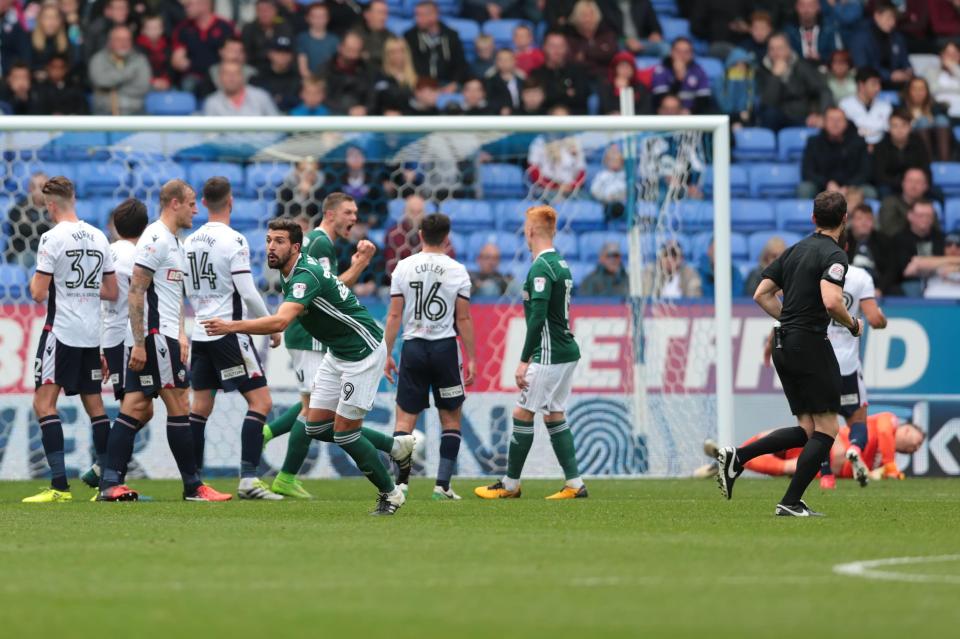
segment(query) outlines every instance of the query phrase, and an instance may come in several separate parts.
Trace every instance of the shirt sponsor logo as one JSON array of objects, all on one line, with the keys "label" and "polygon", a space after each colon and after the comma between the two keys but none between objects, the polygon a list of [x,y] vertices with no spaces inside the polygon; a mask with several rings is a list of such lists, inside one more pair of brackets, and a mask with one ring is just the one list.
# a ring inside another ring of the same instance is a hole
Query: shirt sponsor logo
[{"label": "shirt sponsor logo", "polygon": [[140,375],[139,378],[140,384],[143,386],[152,386],[154,383],[152,375]]},{"label": "shirt sponsor logo", "polygon": [[222,381],[244,376],[246,373],[245,367],[241,365],[236,366],[221,370],[220,375]]},{"label": "shirt sponsor logo", "polygon": [[828,271],[828,276],[832,279],[838,281],[843,280],[844,269],[843,265],[839,263],[834,263],[836,264],[831,265]]},{"label": "shirt sponsor logo", "polygon": [[442,388],[439,389],[439,393],[441,398],[452,398],[459,397],[464,395],[463,386],[458,384],[457,386]]},{"label": "shirt sponsor logo", "polygon": [[851,394],[845,394],[841,395],[840,402],[842,406],[857,405],[859,402],[859,396],[856,392]]},{"label": "shirt sponsor logo", "polygon": [[166,278],[168,281],[181,282],[183,281],[183,272],[177,270],[171,269],[167,271]]},{"label": "shirt sponsor logo", "polygon": [[326,270],[330,270],[330,262],[329,258],[325,257],[322,257],[317,260],[320,265]]},{"label": "shirt sponsor logo", "polygon": [[544,277],[534,277],[534,288],[535,292],[542,292],[545,290],[546,280]]},{"label": "shirt sponsor logo", "polygon": [[292,287],[292,294],[295,299],[300,299],[304,298],[307,288],[305,283],[294,283]]},{"label": "shirt sponsor logo", "polygon": [[102,370],[98,369],[91,369],[91,380],[96,381],[102,381],[103,377]]}]

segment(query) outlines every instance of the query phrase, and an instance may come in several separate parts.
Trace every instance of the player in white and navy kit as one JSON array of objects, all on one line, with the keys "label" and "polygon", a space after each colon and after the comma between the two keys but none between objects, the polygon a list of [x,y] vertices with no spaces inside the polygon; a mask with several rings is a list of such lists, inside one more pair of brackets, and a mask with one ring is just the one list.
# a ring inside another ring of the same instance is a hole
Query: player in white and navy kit
[{"label": "player in white and navy kit", "polygon": [[[841,376],[841,413],[850,429],[850,446],[845,453],[853,468],[854,476],[863,487],[868,482],[868,469],[859,457],[866,446],[868,437],[867,418],[868,401],[863,381],[860,358],[860,337],[851,336],[850,331],[833,321],[828,328],[828,336],[839,364]],[[864,268],[849,265],[843,289],[843,297],[848,313],[855,319],[861,310],[865,319],[873,329],[885,328],[887,321],[875,300],[875,286],[871,276]],[[836,485],[829,459],[821,468],[821,488],[831,489]]]},{"label": "player in white and navy kit", "polygon": [[47,314],[35,361],[35,392],[33,407],[39,421],[43,447],[51,472],[51,487],[22,501],[29,503],[50,503],[73,500],[66,479],[63,428],[56,408],[61,388],[68,395],[79,395],[95,431],[100,431],[103,423],[108,424],[100,395],[104,369],[100,354],[101,299],[115,300],[118,294],[113,262],[107,239],[102,232],[77,218],[74,185],[67,179],[59,175],[47,181],[42,188],[46,206],[55,226],[41,236],[37,255],[36,272],[30,282],[31,297],[38,303],[47,302]]},{"label": "player in white and navy kit", "polygon": [[[196,321],[192,334],[191,383],[194,393],[189,417],[194,443],[194,455],[199,469],[203,466],[205,424],[214,407],[214,390],[241,392],[249,405],[241,430],[241,477],[238,494],[241,499],[282,500],[282,496],[272,492],[257,476],[263,445],[263,427],[272,404],[263,368],[251,336],[244,334],[232,334],[216,337],[208,336],[201,323]],[[233,201],[230,183],[225,177],[211,177],[203,186],[203,203],[209,214],[209,220],[185,240],[186,267],[185,288],[198,319],[242,320],[248,317],[259,318],[270,314],[254,282],[251,272],[249,247],[245,237],[230,227],[230,217]],[[272,337],[273,346],[279,345],[280,334]]]},{"label": "player in white and navy kit", "polygon": [[[429,407],[431,390],[441,421],[440,459],[434,493],[434,499],[461,499],[449,486],[460,445],[461,408],[465,398],[464,386],[472,384],[475,373],[475,347],[470,305],[471,282],[465,267],[446,255],[445,243],[450,230],[450,218],[440,213],[424,217],[419,233],[423,251],[400,261],[392,274],[391,299],[385,334],[388,356],[385,374],[393,383],[398,367],[391,356],[402,318],[403,339],[398,380],[395,434],[410,434],[420,413]],[[408,481],[410,467],[400,467],[397,482],[405,492]],[[464,375],[457,337],[458,332],[469,357]]]},{"label": "player in white and navy kit", "polygon": [[184,257],[177,234],[181,229],[191,228],[193,216],[197,214],[196,195],[191,187],[181,180],[174,179],[164,184],[160,192],[160,218],[145,229],[136,246],[133,272],[128,293],[128,310],[133,343],[129,353],[121,408],[110,432],[107,461],[102,474],[98,499],[102,501],[137,500],[138,493],[122,484],[121,479],[132,454],[136,432],[147,422],[151,401],[159,395],[167,410],[167,439],[183,480],[185,501],[224,501],[232,498],[202,484],[194,457],[193,440],[188,418],[188,380],[185,366],[189,347],[184,328],[183,299]]}]

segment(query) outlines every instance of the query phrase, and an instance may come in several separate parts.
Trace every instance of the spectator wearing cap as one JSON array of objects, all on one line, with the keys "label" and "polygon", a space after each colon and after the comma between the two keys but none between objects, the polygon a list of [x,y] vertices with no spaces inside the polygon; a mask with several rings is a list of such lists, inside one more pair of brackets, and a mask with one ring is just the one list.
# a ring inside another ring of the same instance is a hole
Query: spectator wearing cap
[{"label": "spectator wearing cap", "polygon": [[360,30],[363,40],[363,48],[365,60],[372,69],[379,69],[382,65],[385,45],[388,39],[394,36],[386,27],[387,20],[389,16],[389,6],[384,0],[373,0],[366,7],[363,14],[363,24]]},{"label": "spectator wearing cap", "polygon": [[545,63],[531,73],[530,77],[536,79],[544,91],[548,108],[557,105],[565,105],[572,113],[580,115],[587,113],[587,102],[590,91],[587,71],[577,64],[569,61],[569,49],[566,38],[562,33],[555,31],[546,34],[543,45]]},{"label": "spectator wearing cap", "polygon": [[257,0],[255,4],[255,17],[253,21],[244,25],[241,31],[241,40],[243,44],[247,59],[254,67],[261,69],[269,65],[268,52],[271,45],[278,37],[285,37],[292,42],[294,37],[293,29],[287,21],[280,15],[275,0]]},{"label": "spectator wearing cap", "polygon": [[186,91],[197,91],[205,81],[212,66],[218,62],[218,53],[224,42],[237,34],[232,23],[214,13],[213,8],[213,0],[184,0],[186,19],[173,30],[173,53],[171,57],[171,67],[182,76],[181,84]]},{"label": "spectator wearing cap", "polygon": [[375,77],[372,89],[372,103],[370,107],[370,112],[376,114],[383,114],[387,109],[405,110],[413,95],[418,79],[413,64],[409,48],[405,39],[391,35],[386,40],[383,53],[380,55],[381,63]]},{"label": "spectator wearing cap", "polygon": [[599,109],[601,114],[619,115],[621,110],[620,99],[621,91],[626,88],[633,89],[634,115],[653,114],[652,97],[650,92],[641,80],[634,56],[627,52],[618,52],[611,60],[606,73],[606,80],[600,84],[599,92]]},{"label": "spectator wearing cap", "polygon": [[257,75],[257,69],[247,63],[246,53],[241,40],[237,38],[230,38],[224,41],[219,51],[219,62],[210,68],[207,80],[199,91],[201,95],[206,95],[222,88],[220,84],[220,69],[223,64],[234,63],[241,65],[244,81],[249,82]]},{"label": "spectator wearing cap", "polygon": [[83,88],[75,78],[69,74],[69,64],[65,56],[58,55],[50,58],[45,69],[46,73],[46,79],[36,84],[37,108],[38,113],[49,115],[83,115],[89,112],[88,101]]},{"label": "spectator wearing cap", "polygon": [[690,11],[690,30],[692,35],[710,43],[710,55],[721,59],[725,58],[733,47],[750,29],[746,20],[752,9],[753,2],[749,0],[692,0]]},{"label": "spectator wearing cap", "polygon": [[875,287],[880,292],[888,287],[889,280],[891,273],[891,255],[889,238],[877,231],[874,214],[869,205],[862,203],[848,210],[848,221],[845,241],[849,263],[867,270],[873,279]]},{"label": "spectator wearing cap", "polygon": [[623,261],[620,246],[615,242],[608,242],[603,245],[598,256],[598,266],[582,280],[577,290],[577,294],[584,297],[624,297],[629,294],[629,279]]},{"label": "spectator wearing cap", "polygon": [[784,31],[788,38],[792,49],[800,59],[811,63],[815,66],[824,66],[834,52],[842,47],[839,30],[831,15],[826,17],[821,11],[820,0],[796,0],[795,7],[795,18],[784,27]]},{"label": "spectator wearing cap", "polygon": [[923,289],[923,276],[919,269],[910,267],[915,257],[944,256],[945,235],[937,228],[935,208],[930,200],[920,199],[913,203],[907,215],[907,226],[892,238],[891,243],[894,276],[885,294],[893,296],[901,296],[920,297]]},{"label": "spectator wearing cap", "polygon": [[758,123],[762,126],[776,130],[790,126],[807,126],[814,127],[822,125],[821,113],[831,102],[831,94],[822,76],[811,66],[801,61],[791,49],[787,37],[782,34],[776,34],[769,39],[768,50],[757,73],[757,89],[759,100]]},{"label": "spectator wearing cap", "polygon": [[300,102],[297,106],[290,110],[289,115],[294,116],[325,116],[331,113],[324,103],[326,99],[326,81],[322,78],[317,78],[314,75],[302,80],[302,87],[300,93]]},{"label": "spectator wearing cap", "polygon": [[318,2],[309,6],[306,15],[308,29],[297,36],[296,47],[300,74],[304,77],[321,72],[336,54],[341,39],[328,31],[329,11],[325,4]]},{"label": "spectator wearing cap", "polygon": [[609,64],[617,52],[619,44],[616,31],[603,22],[600,8],[594,0],[578,0],[570,16],[567,37],[570,60],[586,68],[593,78],[602,78],[607,74]]},{"label": "spectator wearing cap", "polygon": [[205,99],[203,107],[203,115],[210,116],[271,116],[278,115],[277,109],[270,95],[260,88],[248,85],[244,77],[242,65],[235,62],[225,62],[220,65],[219,72],[220,89]]},{"label": "spectator wearing cap", "polygon": [[4,83],[0,91],[0,101],[4,102],[9,109],[8,114],[17,115],[29,115],[37,113],[38,105],[39,104],[29,65],[24,62],[16,62],[9,66],[7,75],[3,79]]},{"label": "spectator wearing cap", "polygon": [[818,193],[825,190],[845,192],[848,187],[855,186],[861,188],[867,197],[876,197],[876,190],[868,183],[872,168],[866,145],[854,127],[850,126],[843,111],[836,107],[830,107],[824,112],[822,132],[808,139],[803,154],[801,173],[802,181],[797,190],[797,197],[801,199],[811,199]]},{"label": "spectator wearing cap", "polygon": [[834,103],[838,104],[843,100],[856,94],[857,88],[855,77],[855,72],[852,67],[851,57],[849,52],[845,50],[837,50],[831,54],[827,68],[826,75],[827,86],[830,90]]},{"label": "spectator wearing cap", "polygon": [[294,60],[294,51],[292,39],[285,35],[277,35],[269,45],[267,55],[269,65],[260,69],[253,79],[252,84],[263,89],[270,95],[279,111],[287,112],[296,106],[301,88],[301,78]]},{"label": "spectator wearing cap", "polygon": [[171,88],[171,69],[170,64],[171,50],[171,42],[166,36],[164,30],[164,19],[158,15],[150,15],[143,18],[140,32],[135,41],[137,47],[147,58],[151,68],[151,89],[158,91],[165,91]]},{"label": "spectator wearing cap", "polygon": [[500,269],[501,259],[501,252],[498,246],[492,242],[482,246],[476,260],[477,268],[469,273],[472,287],[472,297],[500,297],[508,294],[513,295],[519,294],[521,288],[513,277],[503,274]]},{"label": "spectator wearing cap", "polygon": [[334,114],[365,115],[372,95],[370,76],[368,68],[362,57],[362,38],[354,32],[347,32],[337,48],[337,53],[327,64],[324,75],[327,82],[327,105]]},{"label": "spectator wearing cap", "polygon": [[542,50],[536,47],[533,30],[525,24],[520,24],[514,28],[512,35],[513,49],[515,55],[517,68],[528,75],[533,71],[543,65],[545,60],[544,54]]},{"label": "spectator wearing cap", "polygon": [[904,172],[900,187],[899,192],[886,196],[882,201],[879,211],[878,222],[880,232],[888,236],[894,236],[907,226],[907,214],[914,203],[921,199],[929,198],[930,183],[928,174],[920,168],[908,168]]},{"label": "spectator wearing cap", "polygon": [[514,52],[505,48],[500,50],[496,53],[494,68],[485,80],[486,93],[492,109],[502,115],[509,115],[520,111],[521,105],[521,93],[525,75],[516,68],[516,58]]},{"label": "spectator wearing cap", "polygon": [[651,90],[654,96],[654,100],[657,106],[666,94],[676,95],[687,112],[695,114],[709,112],[712,96],[708,76],[695,60],[691,40],[679,36],[673,42],[670,54],[654,68]]},{"label": "spectator wearing cap", "polygon": [[22,10],[15,0],[0,0],[0,76],[6,77],[15,61],[28,60],[30,49],[29,35],[24,28]]},{"label": "spectator wearing cap", "polygon": [[839,103],[839,107],[843,110],[847,117],[857,128],[860,135],[871,145],[878,143],[883,137],[889,125],[889,119],[892,112],[891,103],[878,99],[882,87],[880,72],[870,67],[858,68],[856,76],[857,91],[855,95],[847,97]]},{"label": "spectator wearing cap", "polygon": [[893,5],[882,2],[877,2],[871,18],[865,21],[852,37],[848,47],[851,52],[855,66],[859,69],[865,67],[875,68],[885,85],[892,88],[900,86],[912,77],[906,44],[902,35],[896,31],[897,13]]},{"label": "spectator wearing cap", "polygon": [[899,108],[890,116],[889,129],[882,141],[875,146],[873,155],[874,165],[874,175],[873,182],[878,188],[880,195],[885,196],[900,191],[904,175],[907,170],[913,168],[922,169],[929,177],[931,160],[929,149],[917,133],[912,130],[910,114]]},{"label": "spectator wearing cap", "polygon": [[908,265],[905,271],[906,275],[918,275],[925,278],[925,285],[923,291],[923,297],[931,299],[960,299],[960,233],[955,232],[946,235],[944,245],[944,257],[914,257]]},{"label": "spectator wearing cap", "polygon": [[644,296],[651,296],[663,299],[698,298],[702,297],[702,284],[697,270],[685,263],[683,252],[679,244],[672,240],[664,244],[658,253],[657,264],[649,264],[644,268],[642,276],[642,288]]},{"label": "spectator wearing cap", "polygon": [[417,3],[414,14],[415,26],[406,32],[405,37],[410,48],[417,74],[421,77],[429,77],[435,79],[441,87],[442,92],[455,92],[459,83],[465,79],[468,67],[462,43],[457,32],[440,22],[438,8],[434,2],[429,0]]},{"label": "spectator wearing cap", "polygon": [[146,56],[134,49],[132,33],[128,27],[121,25],[113,28],[110,32],[107,46],[96,53],[90,61],[88,71],[90,83],[94,90],[93,112],[98,115],[129,115],[142,113],[146,94],[150,91],[151,70]]}]

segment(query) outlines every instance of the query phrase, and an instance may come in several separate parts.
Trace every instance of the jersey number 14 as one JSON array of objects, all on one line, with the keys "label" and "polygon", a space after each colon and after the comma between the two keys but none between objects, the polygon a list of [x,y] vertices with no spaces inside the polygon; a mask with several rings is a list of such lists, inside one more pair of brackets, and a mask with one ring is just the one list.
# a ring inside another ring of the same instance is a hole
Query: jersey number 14
[{"label": "jersey number 14", "polygon": [[198,261],[197,257],[197,253],[192,251],[187,253],[188,260],[190,264],[191,277],[194,290],[200,290],[200,279],[207,279],[211,289],[216,289],[216,282],[217,278],[212,264],[209,264],[209,256],[207,252],[200,252]]}]

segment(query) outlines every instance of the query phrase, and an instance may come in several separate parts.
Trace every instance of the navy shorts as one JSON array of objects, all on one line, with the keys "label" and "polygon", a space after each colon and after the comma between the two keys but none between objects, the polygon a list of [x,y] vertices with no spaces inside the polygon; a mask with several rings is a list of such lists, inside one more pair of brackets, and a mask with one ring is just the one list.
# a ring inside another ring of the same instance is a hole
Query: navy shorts
[{"label": "navy shorts", "polygon": [[34,367],[36,388],[49,384],[55,384],[61,387],[66,395],[85,395],[101,393],[102,373],[99,347],[76,347],[65,344],[57,339],[52,331],[46,330],[42,333],[38,346]]},{"label": "navy shorts", "polygon": [[126,347],[122,342],[114,346],[104,348],[103,352],[109,369],[109,382],[113,385],[114,394],[117,400],[122,400],[124,393],[124,382],[126,375],[127,364],[129,353],[129,347]]},{"label": "navy shorts", "polygon": [[146,364],[141,371],[133,371],[127,366],[124,382],[125,393],[140,392],[149,398],[158,397],[160,389],[189,388],[189,382],[185,365],[181,362],[180,349],[178,340],[157,333],[146,336],[145,347],[147,358]]},{"label": "navy shorts", "polygon": [[438,409],[455,410],[463,404],[465,396],[459,347],[456,338],[448,338],[434,341],[419,339],[405,340],[401,353],[396,404],[405,412],[415,414],[430,407],[429,397],[432,388],[434,404]]},{"label": "navy shorts", "polygon": [[207,390],[220,389],[226,391],[239,391],[243,393],[266,386],[266,378],[256,349],[250,336],[245,334],[231,334],[212,341],[194,341],[192,346],[191,365],[191,385],[194,390]]}]

